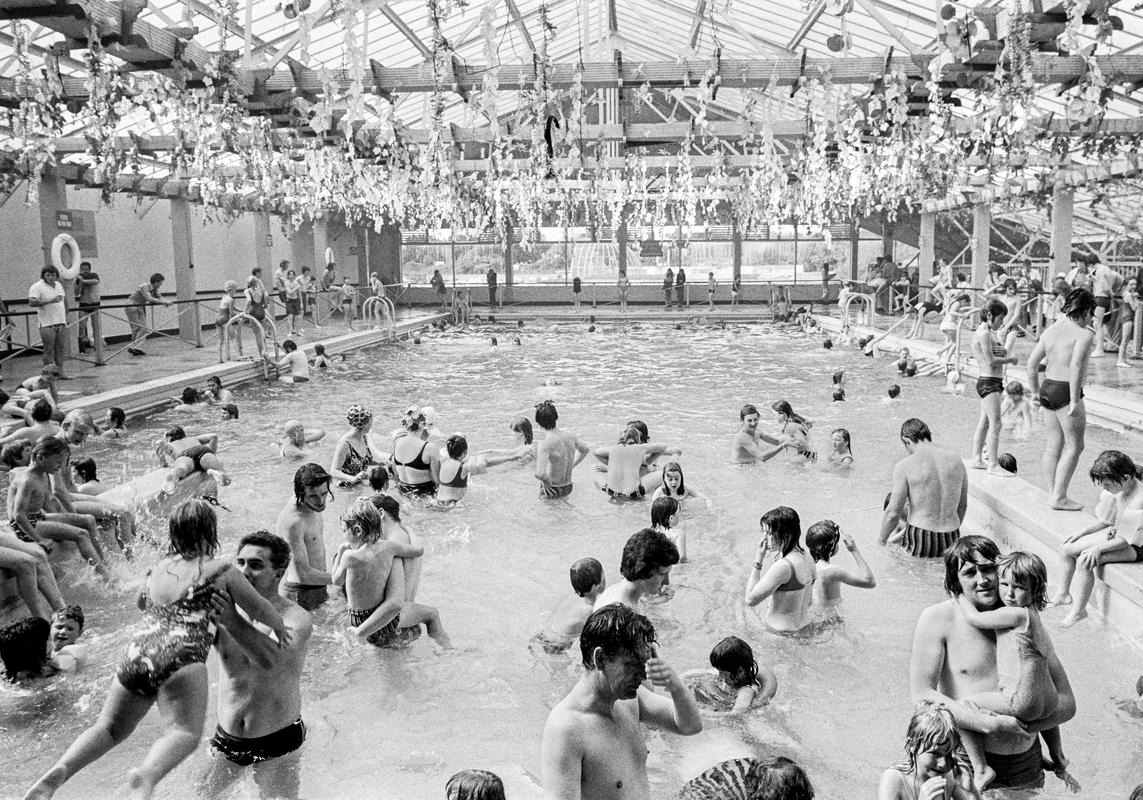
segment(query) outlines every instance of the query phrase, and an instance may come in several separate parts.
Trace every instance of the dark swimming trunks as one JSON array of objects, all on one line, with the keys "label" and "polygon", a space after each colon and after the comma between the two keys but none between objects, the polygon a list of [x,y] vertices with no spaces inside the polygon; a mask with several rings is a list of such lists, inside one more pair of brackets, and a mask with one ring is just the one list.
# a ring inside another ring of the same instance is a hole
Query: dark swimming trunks
[{"label": "dark swimming trunks", "polygon": [[292,582],[285,582],[282,586],[284,596],[296,603],[306,611],[313,611],[328,599],[328,587],[324,585],[309,585]]},{"label": "dark swimming trunks", "polygon": [[1111,306],[1111,300],[1110,296],[1095,296],[1095,305],[1097,308],[1101,308],[1105,310],[1109,310]]},{"label": "dark swimming trunks", "polygon": [[402,482],[397,482],[398,489],[403,493],[422,496],[432,496],[436,494],[437,488],[436,484],[432,481],[428,481],[423,483],[409,484]]},{"label": "dark swimming trunks", "polygon": [[260,762],[282,757],[300,748],[306,737],[306,728],[300,716],[295,722],[273,733],[260,737],[245,738],[233,736],[225,731],[221,726],[217,726],[215,735],[210,742],[212,749],[232,763],[241,767],[248,767]]},{"label": "dark swimming trunks", "polygon": [[620,493],[604,485],[600,488],[612,497],[618,499],[640,500],[644,498],[646,494],[646,489],[640,484],[637,490],[627,493]]},{"label": "dark swimming trunks", "polygon": [[983,399],[994,393],[1002,393],[1004,388],[1002,378],[996,377],[982,376],[977,379],[976,384],[976,389],[979,397]]},{"label": "dark swimming trunks", "polygon": [[[14,534],[23,541],[35,544],[35,540],[30,537],[16,524],[14,520],[9,520],[8,524]],[[33,529],[37,528],[39,522],[43,521],[45,517],[45,513],[41,510],[27,512],[26,516]]]},{"label": "dark swimming trunks", "polygon": [[948,532],[933,532],[918,528],[907,524],[901,546],[916,558],[938,558],[959,538],[959,530]]},{"label": "dark swimming trunks", "polygon": [[[1053,411],[1068,406],[1071,401],[1070,386],[1069,382],[1046,379],[1041,384],[1039,395],[1040,403],[1043,408]],[[1081,388],[1080,399],[1084,396]]]},{"label": "dark swimming trunks", "polygon": [[540,497],[544,499],[557,499],[569,496],[573,488],[573,484],[569,484],[557,486],[551,484],[550,488],[543,485],[541,485],[539,493]]},{"label": "dark swimming trunks", "polygon": [[[366,640],[371,644],[377,647],[382,647],[392,643],[397,639],[399,631],[398,625],[399,619],[399,614],[383,627],[370,635]],[[375,609],[363,610],[347,609],[350,624],[356,627],[365,622]]]},{"label": "dark swimming trunks", "polygon": [[996,772],[996,778],[991,787],[1019,787],[1033,785],[1043,780],[1042,753],[1040,743],[1037,738],[1028,750],[1022,753],[1008,755],[985,752],[986,763]]},{"label": "dark swimming trunks", "polygon": [[186,457],[192,460],[195,470],[202,471],[201,458],[205,455],[213,452],[209,446],[200,444],[189,448],[180,453],[178,457]]}]

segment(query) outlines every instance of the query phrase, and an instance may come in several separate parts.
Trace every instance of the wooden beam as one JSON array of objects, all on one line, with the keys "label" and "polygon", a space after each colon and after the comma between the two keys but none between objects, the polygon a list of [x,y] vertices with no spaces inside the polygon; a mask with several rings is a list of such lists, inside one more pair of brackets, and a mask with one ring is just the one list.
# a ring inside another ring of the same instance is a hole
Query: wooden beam
[{"label": "wooden beam", "polygon": [[877,8],[871,0],[856,0],[857,4],[863,9],[900,45],[912,56],[916,56],[921,53],[921,48],[904,35],[904,33]]},{"label": "wooden beam", "polygon": [[695,50],[701,30],[707,5],[707,0],[697,0],[693,15],[692,23],[688,41],[690,46],[691,50]]},{"label": "wooden beam", "polygon": [[799,46],[823,14],[825,9],[825,0],[816,0],[815,4],[810,8],[801,24],[787,45],[787,49],[793,51]]},{"label": "wooden beam", "polygon": [[511,18],[518,27],[529,49],[532,53],[536,53],[536,48],[531,36],[524,22],[524,20],[514,0],[504,0]]},{"label": "wooden beam", "polygon": [[379,8],[383,16],[391,22],[398,30],[420,53],[427,60],[432,59],[432,51],[411,29],[400,16],[387,3],[383,3]]}]

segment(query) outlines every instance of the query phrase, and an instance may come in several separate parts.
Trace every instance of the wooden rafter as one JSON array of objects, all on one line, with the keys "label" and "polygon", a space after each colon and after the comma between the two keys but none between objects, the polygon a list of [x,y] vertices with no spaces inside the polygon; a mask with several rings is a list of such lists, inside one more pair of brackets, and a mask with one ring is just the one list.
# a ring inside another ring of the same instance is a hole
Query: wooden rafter
[{"label": "wooden rafter", "polygon": [[397,29],[420,53],[427,60],[432,59],[432,51],[412,30],[398,13],[391,8],[388,3],[382,3],[379,8],[382,15],[394,25]]},{"label": "wooden rafter", "polygon": [[525,24],[522,16],[514,0],[505,0],[505,4],[509,13],[512,22],[517,25],[527,46],[531,52],[536,53],[536,48],[531,36]]},{"label": "wooden rafter", "polygon": [[807,13],[801,24],[787,45],[787,49],[793,51],[799,46],[819,20],[825,11],[825,0],[817,0]]},{"label": "wooden rafter", "polygon": [[695,50],[700,34],[706,10],[707,0],[697,0],[693,15],[692,23],[690,33],[688,39],[691,50]]}]

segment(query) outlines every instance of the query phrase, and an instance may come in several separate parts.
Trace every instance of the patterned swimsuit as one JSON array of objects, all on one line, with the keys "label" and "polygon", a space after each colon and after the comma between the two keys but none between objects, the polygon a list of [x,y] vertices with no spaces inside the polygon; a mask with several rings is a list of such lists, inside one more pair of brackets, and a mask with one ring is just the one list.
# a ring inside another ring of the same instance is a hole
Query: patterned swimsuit
[{"label": "patterned swimsuit", "polygon": [[204,663],[213,640],[209,612],[215,584],[218,578],[230,568],[230,564],[191,585],[180,598],[164,605],[154,605],[149,596],[145,596],[144,622],[129,644],[124,658],[117,668],[117,678],[126,689],[134,694],[145,697],[155,696],[164,682],[182,667],[197,663]]}]

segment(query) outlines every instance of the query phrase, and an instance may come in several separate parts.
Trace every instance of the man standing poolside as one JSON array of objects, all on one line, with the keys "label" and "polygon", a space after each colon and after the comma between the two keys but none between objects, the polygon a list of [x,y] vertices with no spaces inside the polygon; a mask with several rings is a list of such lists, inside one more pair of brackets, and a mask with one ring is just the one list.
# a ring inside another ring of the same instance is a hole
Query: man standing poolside
[{"label": "man standing poolside", "polygon": [[[1043,461],[1050,488],[1050,503],[1053,510],[1080,511],[1083,506],[1066,495],[1085,443],[1086,417],[1083,390],[1088,362],[1094,347],[1094,335],[1090,328],[1096,306],[1094,295],[1084,289],[1073,289],[1067,295],[1061,308],[1063,315],[1044,331],[1029,357],[1027,375],[1034,404],[1044,409],[1048,438],[1044,452]],[[1040,372],[1042,367],[1044,371],[1042,383]]]},{"label": "man standing poolside", "polygon": [[59,279],[58,270],[53,266],[46,266],[41,271],[41,280],[30,286],[28,294],[28,304],[36,309],[42,345],[42,357],[44,365],[54,364],[58,367],[60,379],[69,379],[63,374],[67,343],[67,335],[66,331],[67,313],[64,288]]},{"label": "man standing poolside", "polygon": [[130,326],[131,342],[127,348],[127,352],[136,356],[142,356],[147,354],[136,344],[142,344],[151,332],[146,323],[146,306],[159,304],[169,307],[172,303],[162,298],[160,291],[165,279],[162,274],[156,272],[151,275],[148,282],[140,284],[126,300],[125,314]]},{"label": "man standing poolside", "polygon": [[967,509],[967,471],[958,456],[933,444],[928,426],[919,419],[911,418],[902,424],[900,437],[909,455],[896,464],[893,472],[891,497],[885,513],[878,541],[884,545],[903,518],[907,521],[901,544],[913,557],[936,558],[957,540]]},{"label": "man standing poolside", "polygon": [[983,536],[966,535],[945,552],[945,590],[952,598],[922,610],[915,632],[910,667],[910,687],[913,703],[926,700],[947,705],[959,727],[984,733],[987,764],[996,775],[993,787],[1040,785],[1043,766],[1062,771],[1067,765],[1043,765],[1037,732],[1065,723],[1075,715],[1075,700],[1066,673],[1054,651],[1045,653],[1051,678],[1060,697],[1055,715],[1024,727],[1013,717],[986,712],[957,700],[973,694],[998,691],[995,631],[974,628],[957,606],[957,598],[963,595],[981,612],[1001,608],[996,560],[1001,556],[995,543]]},{"label": "man standing poolside", "polygon": [[[791,440],[780,440],[759,430],[758,425],[760,417],[756,407],[751,404],[745,404],[740,411],[741,428],[735,435],[731,448],[731,457],[736,463],[743,464],[768,461],[785,449]],[[771,450],[765,450],[760,447],[759,442],[765,442],[775,446]]]},{"label": "man standing poolside", "polygon": [[[674,670],[659,657],[653,627],[647,618],[620,604],[612,604],[595,611],[586,621],[579,639],[585,671],[573,689],[550,713],[542,736],[541,751],[545,800],[650,800],[646,768],[647,748],[640,722],[682,735],[695,735],[703,729],[696,700]],[[645,688],[642,683],[646,678],[669,694],[669,699]]]},{"label": "man standing poolside", "polygon": [[281,538],[262,529],[240,539],[235,565],[260,595],[270,602],[283,618],[293,642],[285,649],[263,628],[236,609],[231,598],[223,591],[212,599],[214,618],[219,625],[216,643],[221,669],[218,697],[218,721],[216,733],[211,740],[211,765],[199,788],[200,796],[212,798],[222,795],[251,765],[261,798],[297,798],[300,786],[300,749],[307,733],[301,718],[300,682],[313,625],[311,616],[297,604],[279,594],[279,584],[290,562],[290,546]]},{"label": "man standing poolside", "polygon": [[541,483],[540,496],[544,499],[556,499],[569,496],[573,488],[571,478],[574,467],[578,465],[590,451],[589,446],[579,441],[575,434],[559,429],[556,425],[558,418],[557,410],[551,401],[544,401],[536,406],[535,419],[546,435],[536,444],[536,477]]},{"label": "man standing poolside", "polygon": [[312,611],[328,599],[328,586],[331,582],[323,534],[323,512],[331,495],[331,477],[322,466],[311,462],[300,466],[294,475],[294,498],[287,502],[278,517],[276,526],[277,534],[289,544],[292,555],[282,586],[282,594],[308,611]]}]

